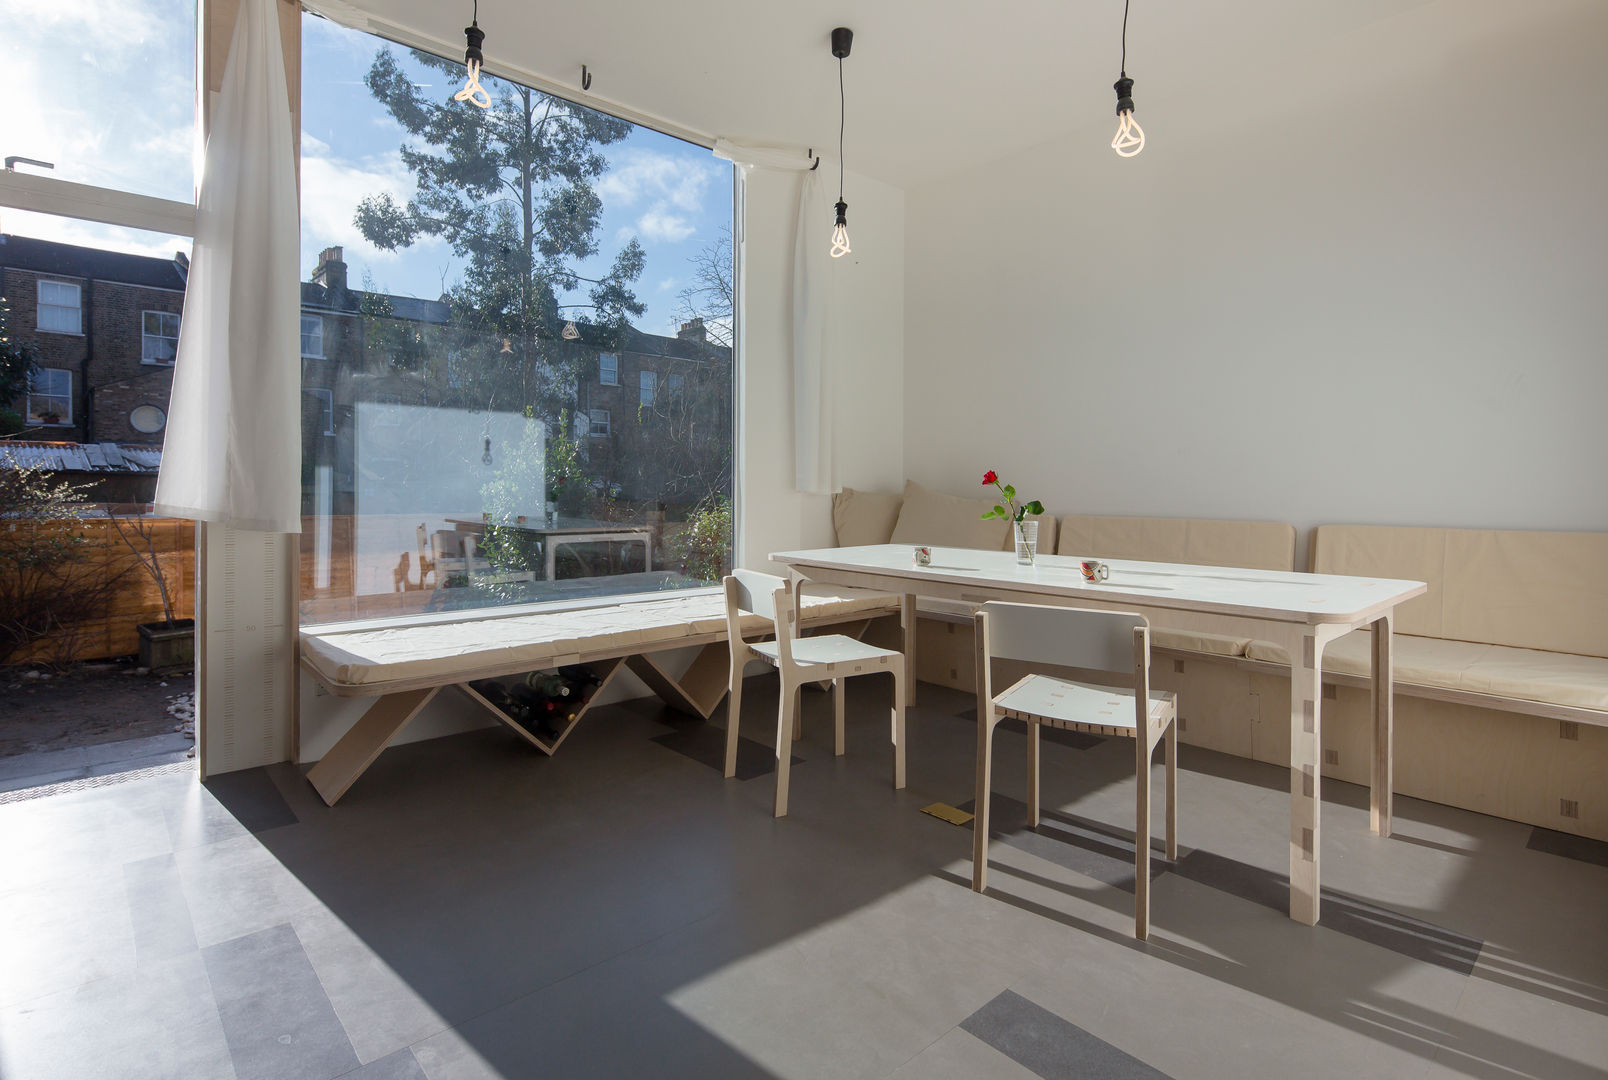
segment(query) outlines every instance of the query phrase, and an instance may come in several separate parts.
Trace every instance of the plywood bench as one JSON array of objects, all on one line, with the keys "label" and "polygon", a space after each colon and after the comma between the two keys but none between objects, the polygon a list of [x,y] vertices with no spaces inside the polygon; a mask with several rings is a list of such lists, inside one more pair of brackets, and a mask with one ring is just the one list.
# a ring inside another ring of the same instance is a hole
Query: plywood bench
[{"label": "plywood bench", "polygon": [[[452,621],[367,629],[301,632],[301,661],[311,676],[335,696],[378,699],[307,775],[325,803],[333,806],[390,742],[444,688],[455,687],[539,750],[552,755],[588,710],[584,706],[546,738],[507,715],[473,685],[478,681],[577,665],[587,665],[598,682],[593,700],[623,668],[631,671],[671,707],[707,719],[725,695],[729,670],[724,603],[719,594],[701,594],[548,613],[470,616]],[[801,623],[807,629],[830,626],[858,634],[876,617],[899,612],[899,599],[850,589],[805,595]],[[681,676],[672,676],[651,654],[689,647],[702,647]],[[766,622],[754,616],[756,634]]]}]

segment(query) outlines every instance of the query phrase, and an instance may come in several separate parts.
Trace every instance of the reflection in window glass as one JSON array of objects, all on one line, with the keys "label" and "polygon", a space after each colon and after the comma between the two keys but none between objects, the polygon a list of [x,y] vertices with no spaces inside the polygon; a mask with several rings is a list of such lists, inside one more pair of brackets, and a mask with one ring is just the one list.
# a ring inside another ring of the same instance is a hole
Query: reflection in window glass
[{"label": "reflection in window glass", "polygon": [[142,363],[172,364],[176,356],[180,319],[178,314],[145,310],[142,314]]},{"label": "reflection in window glass", "polygon": [[82,326],[80,304],[81,291],[79,285],[45,280],[39,280],[38,285],[38,329],[45,332],[81,334]]},{"label": "reflection in window glass", "polygon": [[72,374],[69,370],[41,368],[36,368],[28,374],[27,419],[30,424],[55,425],[70,425],[72,421]]},{"label": "reflection in window glass", "polygon": [[[304,410],[302,620],[307,623],[643,593],[706,585],[730,565],[733,375],[730,298],[732,171],[706,150],[519,85],[482,76],[494,104],[488,112],[451,100],[462,81],[462,60],[443,60],[304,15],[302,206],[303,385],[328,399]],[[562,529],[606,539],[547,546]],[[683,389],[675,395],[657,395],[660,373]],[[643,560],[642,532],[652,534],[651,559]]]}]

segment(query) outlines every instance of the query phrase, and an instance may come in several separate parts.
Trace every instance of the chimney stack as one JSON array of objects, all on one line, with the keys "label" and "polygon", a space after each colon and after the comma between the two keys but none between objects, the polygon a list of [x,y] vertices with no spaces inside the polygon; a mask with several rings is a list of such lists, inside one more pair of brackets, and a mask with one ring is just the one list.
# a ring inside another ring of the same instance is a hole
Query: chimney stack
[{"label": "chimney stack", "polygon": [[325,249],[320,253],[319,262],[312,275],[312,280],[333,293],[344,293],[347,289],[347,265],[343,260],[343,247],[333,246]]},{"label": "chimney stack", "polygon": [[707,333],[702,317],[696,316],[682,324],[677,335],[678,339],[703,343],[707,342]]}]

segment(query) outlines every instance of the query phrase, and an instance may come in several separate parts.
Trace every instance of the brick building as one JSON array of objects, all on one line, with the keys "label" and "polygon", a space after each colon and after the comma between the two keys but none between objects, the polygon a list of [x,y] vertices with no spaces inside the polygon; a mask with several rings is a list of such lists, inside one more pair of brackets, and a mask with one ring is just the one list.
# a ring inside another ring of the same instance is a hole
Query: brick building
[{"label": "brick building", "polygon": [[9,302],[12,334],[33,347],[38,365],[29,390],[19,408],[34,438],[89,444],[104,442],[160,446],[163,440],[188,264],[183,252],[169,259],[119,253],[0,233],[0,292]]}]

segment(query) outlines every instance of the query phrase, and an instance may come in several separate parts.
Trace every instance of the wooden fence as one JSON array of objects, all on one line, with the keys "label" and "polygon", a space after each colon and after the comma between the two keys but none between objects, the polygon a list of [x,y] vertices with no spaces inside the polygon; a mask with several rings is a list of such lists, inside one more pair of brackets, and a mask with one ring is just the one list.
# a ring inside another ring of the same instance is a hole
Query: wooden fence
[{"label": "wooden fence", "polygon": [[[74,622],[10,656],[9,663],[84,661],[138,653],[138,624],[163,621],[164,612],[158,584],[118,533],[117,526],[107,519],[95,518],[48,528],[67,528],[89,541],[71,568],[69,580],[89,585],[108,584],[95,618]],[[143,523],[163,572],[176,618],[193,618],[196,581],[195,524],[189,520],[148,517]],[[123,529],[141,546],[144,540],[134,534],[131,520],[123,519]]]}]

